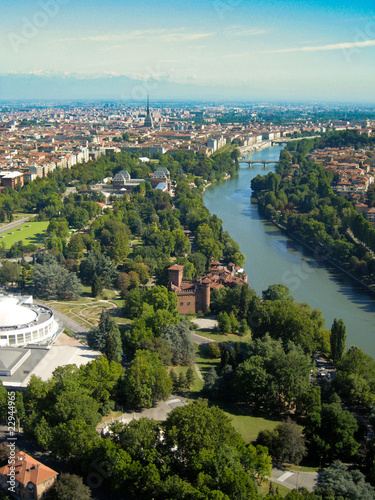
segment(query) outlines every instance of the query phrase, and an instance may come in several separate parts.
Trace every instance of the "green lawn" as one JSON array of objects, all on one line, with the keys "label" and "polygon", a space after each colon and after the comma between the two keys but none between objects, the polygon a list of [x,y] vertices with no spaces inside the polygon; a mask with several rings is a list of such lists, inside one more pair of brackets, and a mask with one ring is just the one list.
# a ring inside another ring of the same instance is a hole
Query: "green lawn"
[{"label": "green lawn", "polygon": [[[277,489],[279,494],[283,497],[285,497],[291,490],[284,486],[280,484],[274,482],[273,485],[275,493]],[[259,486],[258,487],[258,491],[262,497],[268,496],[267,495],[269,491],[269,487],[270,481],[266,480]]]},{"label": "green lawn", "polygon": [[[204,383],[199,378],[197,374],[194,366],[192,366],[192,367],[194,371],[194,382],[192,386],[191,385],[190,393],[198,393],[202,390]],[[170,368],[173,369],[178,376],[182,371],[185,375],[189,367],[187,366],[174,366]]]},{"label": "green lawn", "polygon": [[196,362],[198,366],[203,377],[204,379],[205,374],[211,370],[212,368],[216,368],[220,362],[220,359],[211,359],[204,356],[203,355],[200,349],[198,349],[196,353]]},{"label": "green lawn", "polygon": [[241,435],[246,442],[249,443],[255,440],[260,431],[265,430],[272,430],[281,423],[281,420],[272,420],[268,418],[256,417],[244,414],[246,410],[242,411],[242,409],[237,407],[234,405],[225,405],[219,403],[218,406],[231,418],[232,424]]},{"label": "green lawn", "polygon": [[48,221],[42,222],[36,222],[30,221],[20,226],[4,232],[0,234],[0,242],[4,242],[6,249],[10,249],[16,241],[17,242],[22,241],[24,245],[31,244],[42,245],[45,237],[45,233],[49,223]]}]

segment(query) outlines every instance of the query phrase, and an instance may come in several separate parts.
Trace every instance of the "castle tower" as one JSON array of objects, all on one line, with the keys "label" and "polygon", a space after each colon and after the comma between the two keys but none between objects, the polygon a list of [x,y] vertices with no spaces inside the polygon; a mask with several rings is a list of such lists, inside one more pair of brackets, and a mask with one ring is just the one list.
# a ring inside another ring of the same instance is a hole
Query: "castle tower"
[{"label": "castle tower", "polygon": [[149,96],[148,95],[147,102],[147,114],[145,119],[144,126],[146,128],[153,128],[153,123],[152,116],[150,110],[149,100]]},{"label": "castle tower", "polygon": [[179,288],[181,287],[181,285],[183,277],[183,270],[184,266],[178,265],[177,264],[172,266],[168,269],[169,284],[171,285],[171,284]]},{"label": "castle tower", "polygon": [[202,280],[202,310],[203,312],[207,311],[210,307],[210,290],[211,292],[210,285],[210,280],[206,278]]}]

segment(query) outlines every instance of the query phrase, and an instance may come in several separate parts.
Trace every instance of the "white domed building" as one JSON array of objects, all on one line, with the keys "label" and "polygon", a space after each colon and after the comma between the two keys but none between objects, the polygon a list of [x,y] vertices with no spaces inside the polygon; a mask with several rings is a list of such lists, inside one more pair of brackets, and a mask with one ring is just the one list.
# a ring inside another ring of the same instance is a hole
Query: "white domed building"
[{"label": "white domed building", "polygon": [[0,347],[23,347],[29,345],[45,345],[50,343],[54,338],[60,328],[54,317],[52,310],[44,306],[34,305],[32,296],[25,297],[5,296],[0,296]]}]

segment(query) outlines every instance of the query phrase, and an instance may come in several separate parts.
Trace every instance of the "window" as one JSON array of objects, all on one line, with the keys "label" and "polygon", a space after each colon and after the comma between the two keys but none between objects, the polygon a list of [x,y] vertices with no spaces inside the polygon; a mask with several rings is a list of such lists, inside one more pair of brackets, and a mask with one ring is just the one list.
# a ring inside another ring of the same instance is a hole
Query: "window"
[{"label": "window", "polygon": [[180,302],[180,306],[183,306],[185,304],[182,302]]}]

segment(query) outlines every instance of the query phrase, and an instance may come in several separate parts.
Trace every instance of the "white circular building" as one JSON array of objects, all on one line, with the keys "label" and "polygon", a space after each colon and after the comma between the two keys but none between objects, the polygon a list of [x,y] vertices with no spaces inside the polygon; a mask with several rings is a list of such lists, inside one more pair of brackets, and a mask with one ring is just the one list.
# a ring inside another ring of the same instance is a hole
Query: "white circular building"
[{"label": "white circular building", "polygon": [[38,345],[47,344],[54,338],[60,327],[54,317],[52,310],[44,306],[34,305],[32,296],[24,297],[4,296],[0,296],[0,347],[22,347],[31,344]]}]

